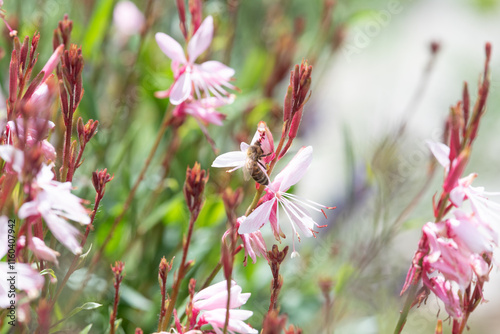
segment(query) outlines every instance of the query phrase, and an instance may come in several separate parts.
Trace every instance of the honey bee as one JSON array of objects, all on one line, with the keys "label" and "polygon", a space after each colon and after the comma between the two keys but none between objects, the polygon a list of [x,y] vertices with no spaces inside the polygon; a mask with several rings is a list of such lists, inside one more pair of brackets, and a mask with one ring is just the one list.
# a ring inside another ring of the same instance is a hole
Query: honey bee
[{"label": "honey bee", "polygon": [[260,162],[261,158],[266,156],[270,154],[265,155],[263,150],[258,141],[257,143],[249,146],[247,150],[247,157],[245,165],[243,169],[245,177],[248,181],[250,175],[257,183],[265,186],[269,184],[269,179],[267,175],[265,166]]}]

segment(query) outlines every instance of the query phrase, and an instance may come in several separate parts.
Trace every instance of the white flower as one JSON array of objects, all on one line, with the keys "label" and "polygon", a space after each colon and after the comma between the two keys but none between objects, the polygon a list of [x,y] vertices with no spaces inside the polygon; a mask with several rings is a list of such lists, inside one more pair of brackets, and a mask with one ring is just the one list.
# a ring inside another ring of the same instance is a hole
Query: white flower
[{"label": "white flower", "polygon": [[85,225],[90,224],[90,219],[85,208],[81,205],[82,200],[71,193],[71,183],[67,182],[63,183],[52,180],[54,176],[49,165],[43,165],[33,185],[38,189],[36,196],[32,201],[24,203],[20,208],[18,213],[20,218],[23,219],[32,216],[37,216],[41,215],[54,236],[59,241],[75,254],[80,254],[82,249],[76,237],[80,234],[78,230],[66,221],[66,218]]},{"label": "white flower", "polygon": [[[26,291],[30,298],[35,298],[38,294],[44,283],[44,278],[28,264],[24,263],[15,263],[14,267],[17,274],[15,278],[15,287],[19,290]],[[5,262],[0,262],[0,308],[5,308],[11,305],[10,300],[8,296],[8,292],[11,288],[9,280],[10,277],[9,272],[13,271],[9,264]],[[7,254],[9,249],[8,244],[8,239],[9,233],[8,218],[5,216],[0,216],[0,258],[3,258]]]},{"label": "white flower", "polygon": [[[227,281],[223,281],[202,290],[193,296],[193,309],[202,313],[199,321],[202,323],[209,323],[213,328],[217,334],[221,334],[224,327],[226,316],[226,310],[228,296],[227,285]],[[228,329],[228,333],[239,333],[258,334],[257,330],[252,328],[243,321],[249,318],[253,313],[252,311],[235,309],[246,303],[251,294],[249,293],[241,293],[242,288],[233,281],[231,281]]]},{"label": "white flower", "polygon": [[172,59],[172,68],[174,72],[175,80],[173,84],[167,91],[157,92],[156,96],[160,98],[170,97],[170,102],[174,105],[178,105],[193,95],[193,88],[197,96],[200,99],[202,90],[207,98],[212,94],[218,97],[230,95],[224,88],[236,89],[229,83],[235,72],[233,69],[217,61],[207,61],[201,64],[195,64],[194,61],[210,46],[213,36],[213,18],[209,15],[202,23],[189,42],[187,48],[187,58],[184,52],[183,47],[171,37],[163,33],[157,33],[155,36],[158,45],[165,55]]},{"label": "white flower", "polygon": [[[321,227],[312,218],[306,207],[318,212],[325,214],[323,209],[334,209],[306,199],[302,199],[296,195],[291,194],[286,192],[290,187],[294,185],[303,177],[309,166],[312,160],[312,146],[302,147],[290,162],[275,178],[273,182],[268,185],[266,189],[267,193],[263,198],[264,202],[259,206],[242,222],[238,231],[239,234],[252,233],[258,230],[269,220],[274,233],[277,239],[283,235],[279,226],[278,213],[278,204],[280,204],[289,219],[294,232],[300,241],[300,237],[297,228],[307,237],[314,236],[314,227]],[[295,251],[295,246],[291,257],[299,255]]]}]

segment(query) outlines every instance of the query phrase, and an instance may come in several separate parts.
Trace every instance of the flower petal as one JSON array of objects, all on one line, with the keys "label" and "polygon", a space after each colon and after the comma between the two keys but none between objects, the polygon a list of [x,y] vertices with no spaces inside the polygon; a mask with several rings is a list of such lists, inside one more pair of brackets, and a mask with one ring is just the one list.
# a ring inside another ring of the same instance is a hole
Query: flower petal
[{"label": "flower petal", "polygon": [[[234,332],[239,333],[254,334],[258,334],[257,330],[252,328],[242,321],[249,318],[253,313],[252,311],[244,310],[230,310],[228,327],[228,331],[232,333]],[[224,327],[226,313],[226,309],[221,308],[205,312],[202,317],[206,321],[211,324],[214,329],[217,333],[223,333],[219,329]]]},{"label": "flower petal", "polygon": [[[57,258],[60,254],[47,246],[42,239],[36,237],[32,237],[31,241],[31,245],[28,246],[32,251],[35,256],[39,259],[54,262],[58,267],[58,262]],[[25,246],[26,242],[25,236],[23,235],[18,240],[20,245]]]},{"label": "flower petal", "polygon": [[[212,285],[202,290],[195,294],[193,298],[193,302],[195,302],[199,300],[208,298],[215,294],[225,291],[227,291],[227,285],[226,280],[225,280],[218,283]],[[233,279],[231,282],[231,286],[237,285],[236,284],[236,283]]]},{"label": "flower petal", "polygon": [[[193,307],[198,310],[203,310],[207,311],[221,308],[225,308],[227,305],[227,290],[226,281],[223,281],[224,285],[223,290],[217,293],[213,294],[208,298],[202,300],[198,300],[193,303]],[[246,303],[249,298],[251,294],[249,293],[241,293],[242,289],[239,285],[233,285],[231,288],[230,303],[229,308],[232,309],[237,308],[241,306]]]},{"label": "flower petal", "polygon": [[231,151],[233,152],[228,152],[218,156],[214,161],[212,164],[212,167],[220,168],[229,167],[236,167],[240,168],[244,166],[246,159],[246,154],[240,151]]},{"label": "flower petal", "polygon": [[50,212],[42,213],[44,219],[47,225],[54,236],[54,237],[70,250],[74,254],[80,254],[82,249],[76,237],[80,234],[78,230],[73,226],[65,220]]},{"label": "flower petal", "polygon": [[17,173],[21,173],[24,163],[24,155],[22,151],[15,148],[11,145],[0,145],[0,158],[11,165],[12,170]]},{"label": "flower petal", "polygon": [[52,73],[58,64],[60,60],[60,58],[64,50],[64,44],[62,44],[58,46],[49,59],[42,69],[44,73],[44,78],[43,76],[42,82],[45,82],[46,80]]},{"label": "flower petal", "polygon": [[203,71],[215,76],[229,80],[235,74],[235,70],[232,68],[218,61],[206,61],[200,65],[200,67]]},{"label": "flower petal", "polygon": [[158,45],[164,54],[174,61],[180,62],[184,64],[187,63],[183,48],[178,42],[168,35],[163,33],[158,33],[154,36]]},{"label": "flower petal", "polygon": [[190,95],[192,91],[192,84],[190,72],[186,71],[179,76],[173,85],[170,94],[170,102],[174,105],[178,105],[187,99]]},{"label": "flower petal", "polygon": [[169,97],[171,88],[170,90],[170,87],[169,89],[161,91],[158,91],[154,93],[154,96],[159,99],[164,99]]},{"label": "flower petal", "polygon": [[312,154],[313,150],[312,146],[310,146],[301,148],[297,154],[293,158],[289,163],[275,178],[273,183],[279,183],[279,190],[284,192],[299,181],[303,177],[309,166],[312,161]]},{"label": "flower petal", "polygon": [[449,156],[450,152],[450,148],[446,145],[442,143],[430,141],[426,141],[426,143],[433,154],[438,161],[443,167],[448,168],[450,164]]},{"label": "flower petal", "polygon": [[238,234],[252,233],[258,230],[268,221],[273,207],[276,200],[276,197],[270,200],[263,203],[258,207],[243,221],[238,230]]},{"label": "flower petal", "polygon": [[213,20],[212,16],[207,16],[191,39],[189,43],[187,48],[190,62],[193,63],[196,59],[200,55],[208,48],[211,43],[213,36]]},{"label": "flower petal", "polygon": [[18,276],[17,285],[17,289],[25,291],[30,295],[38,295],[38,290],[42,288],[44,284],[45,280],[40,274],[40,273],[33,269],[29,264],[21,263],[16,263],[16,271]]}]

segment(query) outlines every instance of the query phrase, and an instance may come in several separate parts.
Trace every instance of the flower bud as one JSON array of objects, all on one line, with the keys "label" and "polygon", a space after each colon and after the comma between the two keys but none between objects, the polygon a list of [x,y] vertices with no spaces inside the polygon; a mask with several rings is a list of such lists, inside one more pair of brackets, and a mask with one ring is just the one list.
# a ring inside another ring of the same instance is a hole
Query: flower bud
[{"label": "flower bud", "polygon": [[189,10],[191,14],[191,19],[192,31],[193,35],[194,35],[200,26],[202,21],[202,1],[200,0],[189,0]]},{"label": "flower bud", "polygon": [[173,257],[170,263],[167,261],[165,257],[163,257],[160,262],[159,267],[159,280],[164,281],[162,282],[166,281],[167,276],[171,269],[172,269]]},{"label": "flower bud", "polygon": [[186,40],[188,39],[186,24],[186,16],[185,5],[184,0],[176,0],[176,2],[178,10],[180,22],[179,24],[181,31],[183,35]]},{"label": "flower bud", "polygon": [[87,144],[96,133],[99,122],[97,120],[95,121],[91,119],[85,124],[84,129],[84,136],[85,144]]},{"label": "flower bud", "polygon": [[112,176],[111,177],[109,173],[107,173],[107,169],[104,169],[99,171],[93,172],[92,177],[92,181],[95,189],[97,193],[101,196],[103,196],[105,192],[105,187],[107,183],[111,181],[114,177],[114,175]]},{"label": "flower bud", "polygon": [[197,161],[193,167],[194,168],[187,168],[186,175],[186,179],[184,185],[184,193],[187,205],[189,210],[194,217],[197,217],[201,208],[203,200],[203,193],[205,185],[208,180],[208,175],[205,170],[200,169],[200,165]]},{"label": "flower bud", "polygon": [[461,151],[458,157],[451,163],[449,172],[444,182],[443,186],[444,192],[448,193],[455,187],[459,179],[462,175],[468,162],[470,154],[470,148],[466,148]]}]

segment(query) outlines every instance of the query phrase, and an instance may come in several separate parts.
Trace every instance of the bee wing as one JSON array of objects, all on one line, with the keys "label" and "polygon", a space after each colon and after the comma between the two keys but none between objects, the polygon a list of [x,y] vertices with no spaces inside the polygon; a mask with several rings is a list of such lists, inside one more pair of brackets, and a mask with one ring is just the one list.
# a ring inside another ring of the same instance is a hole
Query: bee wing
[{"label": "bee wing", "polygon": [[244,166],[243,167],[243,172],[244,180],[247,181],[249,180],[251,176],[250,175],[249,169],[253,168],[252,167],[251,163],[253,162],[251,160],[247,158],[247,159]]}]

